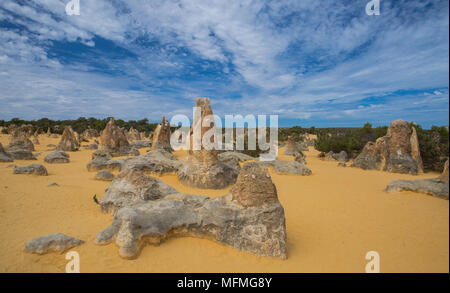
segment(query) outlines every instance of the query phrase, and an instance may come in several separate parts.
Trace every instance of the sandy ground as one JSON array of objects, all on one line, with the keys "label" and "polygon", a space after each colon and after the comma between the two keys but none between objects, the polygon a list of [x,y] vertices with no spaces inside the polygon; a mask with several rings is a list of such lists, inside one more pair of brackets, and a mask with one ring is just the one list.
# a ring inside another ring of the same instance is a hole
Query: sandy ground
[{"label": "sandy ground", "polygon": [[[258,257],[205,239],[185,238],[170,239],[159,246],[146,246],[137,260],[125,260],[119,257],[116,245],[98,246],[93,243],[94,236],[111,223],[111,215],[102,214],[92,198],[95,194],[100,197],[109,183],[93,180],[95,173],[88,173],[85,166],[90,159],[92,150],[84,150],[70,153],[71,162],[67,164],[45,164],[50,176],[13,175],[8,163],[0,163],[0,272],[64,272],[67,261],[64,254],[53,253],[41,256],[24,253],[22,249],[27,241],[39,236],[59,232],[85,240],[85,244],[73,249],[80,254],[81,272],[363,272],[366,264],[365,256],[368,251],[376,250],[380,256],[381,272],[449,272],[449,201],[422,194],[407,192],[387,194],[382,191],[390,181],[398,179],[434,178],[437,174],[415,176],[337,167],[337,163],[318,160],[316,150],[306,152],[309,167],[314,175],[304,177],[272,174],[272,178],[277,187],[279,199],[284,207],[287,221],[288,260]],[[228,190],[203,190],[182,186],[174,175],[167,175],[159,178],[182,192],[214,196],[226,194]],[[57,144],[59,140],[41,135],[39,139],[41,144],[36,146],[38,152],[42,152],[36,163],[42,163],[48,152],[47,143]],[[5,146],[10,141],[6,135],[0,135],[0,141]],[[18,166],[28,165],[37,161],[15,161]],[[47,183],[57,182],[60,187],[46,187]],[[293,158],[280,155],[280,159],[289,161]],[[186,154],[176,153],[180,158]]]}]

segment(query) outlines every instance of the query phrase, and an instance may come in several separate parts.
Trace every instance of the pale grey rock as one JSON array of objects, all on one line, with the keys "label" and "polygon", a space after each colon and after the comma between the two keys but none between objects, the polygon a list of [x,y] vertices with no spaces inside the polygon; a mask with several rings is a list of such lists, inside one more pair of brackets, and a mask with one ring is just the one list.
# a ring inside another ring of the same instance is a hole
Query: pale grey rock
[{"label": "pale grey rock", "polygon": [[104,181],[112,181],[114,178],[114,174],[108,171],[106,171],[102,170],[104,171],[99,171],[94,177],[94,179]]},{"label": "pale grey rock", "polygon": [[47,155],[44,159],[45,162],[53,164],[56,163],[70,163],[69,156],[66,152],[59,150],[61,151],[56,151]]},{"label": "pale grey rock", "polygon": [[6,153],[1,143],[0,144],[0,162],[12,162],[15,160],[7,153]]},{"label": "pale grey rock", "polygon": [[311,170],[307,167],[306,166],[295,161],[286,161],[275,160],[271,161],[262,161],[256,162],[262,166],[268,167],[272,167],[275,173],[279,174],[294,175],[298,175],[307,176],[312,174]]},{"label": "pale grey rock", "polygon": [[130,142],[130,146],[137,149],[148,148],[150,148],[152,145],[151,141],[150,141],[138,140],[140,141],[136,141]]},{"label": "pale grey rock", "polygon": [[389,183],[384,191],[390,193],[402,191],[411,191],[428,194],[448,200],[449,198],[449,184],[442,181],[437,178],[433,179],[411,180],[396,180]]},{"label": "pale grey rock", "polygon": [[15,160],[36,160],[36,159],[31,151],[23,149],[24,150],[14,150],[10,152],[7,154]]},{"label": "pale grey rock", "polygon": [[277,198],[276,186],[272,183],[268,170],[256,164],[252,165],[246,164],[229,194],[218,198],[210,198],[205,196],[189,195],[177,193],[169,194],[158,200],[142,200],[129,202],[118,210],[111,225],[96,236],[94,243],[104,245],[114,241],[119,248],[119,255],[124,258],[131,259],[136,258],[145,244],[157,244],[170,237],[185,236],[207,238],[232,247],[261,256],[279,257],[283,259],[287,258],[286,229],[284,210]]},{"label": "pale grey rock", "polygon": [[125,169],[116,176],[106,190],[106,192],[100,199],[100,205],[103,212],[110,212],[115,213],[119,208],[130,205],[133,203],[159,199],[164,197],[169,194],[178,192],[176,190],[160,180],[146,175],[142,171],[130,169]]},{"label": "pale grey rock", "polygon": [[33,239],[26,244],[24,250],[25,252],[39,254],[46,254],[51,252],[55,252],[62,253],[67,250],[80,245],[84,243],[84,241],[79,239],[68,236],[61,233],[54,233],[56,234],[51,234]]},{"label": "pale grey rock", "polygon": [[48,187],[57,187],[60,185],[55,182],[52,183],[50,183],[45,186]]},{"label": "pale grey rock", "polygon": [[48,174],[46,169],[43,165],[39,164],[32,164],[30,165],[21,167],[15,166],[13,170],[13,173],[16,174],[32,174],[42,176],[47,176]]}]

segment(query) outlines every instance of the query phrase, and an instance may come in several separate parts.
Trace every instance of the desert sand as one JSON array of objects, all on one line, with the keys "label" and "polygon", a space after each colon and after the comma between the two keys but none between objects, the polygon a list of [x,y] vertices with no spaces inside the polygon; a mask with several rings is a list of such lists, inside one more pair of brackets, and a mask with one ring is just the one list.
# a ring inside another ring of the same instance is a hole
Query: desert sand
[{"label": "desert sand", "polygon": [[[271,174],[278,191],[278,197],[285,210],[288,242],[288,260],[260,257],[233,249],[206,239],[184,238],[169,239],[158,246],[147,245],[136,260],[126,260],[121,258],[114,243],[104,246],[96,246],[93,242],[95,235],[111,223],[111,215],[101,213],[99,206],[93,201],[93,196],[101,197],[109,183],[93,180],[95,173],[88,172],[85,167],[93,151],[82,148],[79,152],[69,152],[71,162],[67,164],[48,164],[43,161],[45,156],[51,152],[45,145],[58,143],[59,139],[41,135],[35,152],[41,152],[37,161],[14,161],[19,167],[38,162],[46,166],[50,176],[14,175],[8,163],[0,163],[0,272],[64,272],[67,261],[64,254],[52,253],[40,256],[23,252],[24,244],[33,238],[52,233],[60,232],[87,241],[82,245],[71,250],[79,252],[81,272],[319,272],[365,272],[365,254],[373,250],[379,252],[381,272],[449,272],[449,201],[422,194],[410,192],[388,194],[382,191],[390,181],[398,179],[420,179],[437,177],[436,172],[416,176],[338,167],[336,162],[321,161],[317,157],[318,151],[311,149],[306,153],[308,166],[314,173],[310,176],[296,176]],[[159,178],[183,193],[206,195],[213,197],[226,194],[230,188],[222,190],[204,190],[185,187],[178,182],[176,175],[166,175]],[[9,143],[9,136],[2,134],[0,141],[5,146]],[[179,159],[187,155],[182,152],[174,152]],[[280,155],[279,160],[291,160],[294,158]],[[59,186],[45,187],[55,181]],[[148,149],[140,149],[141,154]]]}]

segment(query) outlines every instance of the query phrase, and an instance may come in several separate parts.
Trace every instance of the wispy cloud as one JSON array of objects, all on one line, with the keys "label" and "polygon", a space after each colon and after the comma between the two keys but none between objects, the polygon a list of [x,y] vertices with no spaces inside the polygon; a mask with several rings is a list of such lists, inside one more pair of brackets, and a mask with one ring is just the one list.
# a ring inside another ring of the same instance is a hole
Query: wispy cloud
[{"label": "wispy cloud", "polygon": [[190,113],[194,97],[211,96],[214,109],[218,114],[242,113],[279,114],[281,122],[307,125],[360,124],[368,120],[383,123],[402,117],[426,124],[448,124],[449,38],[448,1],[381,1],[381,16],[366,16],[365,1],[262,1],[126,0],[81,0],[81,16],[65,16],[66,0],[2,0],[0,7],[0,120],[14,117],[33,118],[43,117],[68,118],[82,116],[115,116],[127,119],[149,118],[156,121],[162,114]]}]

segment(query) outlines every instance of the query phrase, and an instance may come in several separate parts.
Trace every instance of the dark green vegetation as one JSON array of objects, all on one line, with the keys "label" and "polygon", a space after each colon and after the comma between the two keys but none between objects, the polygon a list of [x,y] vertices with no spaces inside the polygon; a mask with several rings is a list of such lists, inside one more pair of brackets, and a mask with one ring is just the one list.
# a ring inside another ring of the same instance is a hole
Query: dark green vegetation
[{"label": "dark green vegetation", "polygon": [[331,151],[335,152],[346,151],[351,158],[355,158],[363,149],[367,142],[374,141],[378,138],[387,134],[387,126],[372,128],[371,123],[367,123],[361,128],[323,128],[318,130],[317,137],[315,144],[316,149],[325,153]]},{"label": "dark green vegetation", "polygon": [[[41,133],[46,132],[49,127],[50,127],[52,133],[56,133],[61,134],[63,131],[65,126],[71,126],[74,131],[80,133],[89,128],[97,130],[100,133],[105,127],[110,118],[101,119],[81,117],[75,120],[52,120],[47,118],[43,118],[38,120],[26,121],[18,118],[14,118],[9,121],[0,120],[0,127],[7,127],[10,125],[14,124],[18,126],[26,124],[32,125],[36,131],[39,127]],[[153,131],[156,127],[158,123],[148,123],[148,119],[144,119],[137,121],[132,120],[126,121],[119,119],[115,121],[117,125],[128,130],[132,127],[138,131],[147,133]],[[6,131],[4,128],[4,134]]]},{"label": "dark green vegetation", "polygon": [[[339,152],[343,150],[347,152],[351,158],[355,158],[362,150],[368,141],[373,141],[382,136],[386,135],[387,127],[380,127],[372,128],[371,123],[367,123],[361,128],[323,128],[317,130],[318,138],[315,143],[316,149],[325,153],[330,151]],[[449,155],[449,132],[447,127],[441,127],[433,126],[430,130],[425,130],[419,125],[415,125],[419,141],[419,145],[425,171],[434,171],[441,172],[445,162]]]}]

